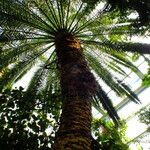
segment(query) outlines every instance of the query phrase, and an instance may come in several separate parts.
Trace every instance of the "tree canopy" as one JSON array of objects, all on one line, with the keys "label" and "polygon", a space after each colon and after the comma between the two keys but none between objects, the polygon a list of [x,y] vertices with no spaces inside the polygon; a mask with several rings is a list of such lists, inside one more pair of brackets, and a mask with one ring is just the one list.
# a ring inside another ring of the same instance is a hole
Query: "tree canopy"
[{"label": "tree canopy", "polygon": [[[87,5],[81,1],[46,1],[40,1],[36,0],[32,1],[27,1],[7,0],[5,1],[0,1],[1,21],[1,33],[0,37],[1,49],[1,64],[0,68],[2,73],[0,89],[1,90],[11,86],[25,75],[30,69],[36,65],[36,69],[28,87],[27,91],[33,94],[33,95],[40,91],[47,93],[51,97],[57,93],[55,92],[60,91],[59,80],[59,76],[56,63],[57,61],[54,44],[54,35],[61,29],[66,29],[80,39],[85,56],[88,61],[90,66],[94,73],[119,95],[128,95],[133,101],[138,102],[138,99],[135,94],[128,89],[127,86],[118,79],[114,73],[115,71],[123,76],[127,75],[121,66],[124,66],[129,68],[140,76],[140,71],[132,63],[126,52],[125,51],[143,53],[149,53],[149,45],[147,44],[126,42],[127,36],[136,35],[142,32],[133,27],[130,19],[122,20],[119,13],[115,11],[105,11],[105,5],[100,9],[93,13],[94,8],[90,10],[90,12],[87,11]],[[110,101],[103,89],[100,86],[99,91],[101,91],[102,95],[97,94],[93,99],[93,103],[95,107],[100,107],[99,99],[112,117],[114,112],[108,110],[112,110]]]}]

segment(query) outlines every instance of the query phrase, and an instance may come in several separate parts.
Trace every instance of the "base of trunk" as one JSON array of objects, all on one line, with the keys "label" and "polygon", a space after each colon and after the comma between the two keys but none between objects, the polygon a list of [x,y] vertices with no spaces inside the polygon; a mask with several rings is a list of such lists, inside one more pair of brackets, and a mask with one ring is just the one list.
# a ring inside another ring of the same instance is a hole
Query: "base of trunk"
[{"label": "base of trunk", "polygon": [[64,101],[63,105],[62,112],[60,120],[60,126],[56,134],[53,147],[53,150],[91,150],[92,141],[91,140],[91,101],[89,100],[81,100],[77,98],[73,98],[75,99],[68,100],[68,99]]},{"label": "base of trunk", "polygon": [[80,133],[71,133],[73,134],[69,134],[64,136],[63,135],[58,137],[59,138],[56,138],[57,143],[56,141],[55,145],[52,150],[91,150],[91,144],[92,146],[91,142],[92,143],[90,138],[86,137],[88,138],[82,136]]}]

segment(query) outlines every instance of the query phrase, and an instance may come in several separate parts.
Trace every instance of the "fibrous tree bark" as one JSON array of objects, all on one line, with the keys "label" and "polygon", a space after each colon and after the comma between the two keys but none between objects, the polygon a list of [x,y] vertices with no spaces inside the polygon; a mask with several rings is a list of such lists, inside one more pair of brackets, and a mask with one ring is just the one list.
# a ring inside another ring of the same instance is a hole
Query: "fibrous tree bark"
[{"label": "fibrous tree bark", "polygon": [[54,150],[65,150],[69,149],[74,150],[72,149],[79,150],[90,150],[92,141],[91,140],[91,104],[90,97],[95,93],[97,88],[97,84],[95,79],[89,68],[87,63],[84,57],[83,51],[81,47],[80,41],[70,33],[64,30],[60,30],[56,35],[55,41],[56,47],[56,51],[58,59],[58,67],[60,71],[60,79],[63,98],[63,105],[61,117],[60,122],[60,126],[56,134],[55,141],[53,147]]}]

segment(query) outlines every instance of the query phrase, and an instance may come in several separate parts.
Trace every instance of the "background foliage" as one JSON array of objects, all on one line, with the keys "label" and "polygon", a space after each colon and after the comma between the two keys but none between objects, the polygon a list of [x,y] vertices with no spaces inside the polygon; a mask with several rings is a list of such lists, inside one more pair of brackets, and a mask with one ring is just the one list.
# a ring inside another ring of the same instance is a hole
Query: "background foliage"
[{"label": "background foliage", "polygon": [[139,115],[140,122],[141,122],[147,125],[148,126],[148,130],[150,133],[150,106],[147,106],[147,107],[140,110]]},{"label": "background foliage", "polygon": [[[57,105],[51,112],[51,114],[48,114],[48,111],[45,105],[51,105],[43,102],[43,98],[40,94],[36,97],[35,101],[31,101],[31,97],[27,98],[26,93],[22,90],[24,89],[20,87],[18,91],[17,89],[11,90],[6,90],[2,93],[0,95],[0,100],[1,98],[0,105],[0,149],[14,150],[18,149],[27,150],[45,149],[49,149],[48,146],[50,146],[53,141],[54,135],[57,129],[58,125],[58,120],[60,108]],[[52,109],[52,107],[48,107],[48,109]]]},{"label": "background foliage", "polygon": [[[56,105],[50,114],[44,106],[43,99],[40,94],[38,98],[37,96],[35,103],[29,99],[24,99],[26,96],[26,92],[23,91],[23,88],[20,87],[19,89],[7,90],[0,94],[1,103],[0,106],[0,148],[11,150],[21,149],[24,150],[49,149],[49,148],[53,142],[55,133],[59,125],[59,120],[58,120],[60,113],[60,109]],[[98,119],[94,119],[92,125],[92,131],[94,135],[102,150],[129,150],[127,143],[127,138],[125,134],[126,127],[124,123],[117,129],[114,124],[110,121],[102,120]]]},{"label": "background foliage", "polygon": [[111,121],[102,119],[94,119],[93,121],[92,128],[94,135],[95,136],[97,140],[100,144],[102,150],[129,150],[128,141],[128,139],[125,134],[126,129],[126,125],[125,122],[122,122],[122,125],[117,128]]}]

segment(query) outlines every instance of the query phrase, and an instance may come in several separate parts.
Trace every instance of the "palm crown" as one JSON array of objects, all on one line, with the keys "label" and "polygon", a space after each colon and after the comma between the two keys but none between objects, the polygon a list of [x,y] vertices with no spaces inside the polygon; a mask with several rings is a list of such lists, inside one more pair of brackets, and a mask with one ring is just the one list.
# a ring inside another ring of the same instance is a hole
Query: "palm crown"
[{"label": "palm crown", "polygon": [[[0,68],[1,74],[0,83],[0,90],[10,87],[19,80],[32,68],[36,66],[36,70],[27,88],[27,96],[31,93],[33,102],[35,97],[38,93],[42,93],[48,101],[54,108],[56,103],[60,102],[61,92],[61,88],[59,80],[60,78],[58,54],[57,55],[56,40],[60,41],[63,40],[65,34],[72,36],[75,38],[74,44],[69,47],[78,47],[81,43],[82,50],[90,68],[96,77],[101,80],[111,88],[116,93],[120,96],[125,95],[138,104],[139,100],[138,97],[132,92],[128,86],[121,82],[121,79],[116,78],[119,73],[122,77],[126,76],[126,72],[122,68],[122,66],[129,68],[141,77],[142,73],[138,69],[131,61],[126,52],[137,52],[143,54],[149,54],[150,45],[148,44],[125,42],[128,36],[144,32],[144,28],[138,29],[133,26],[133,20],[125,16],[121,18],[118,11],[109,11],[108,3],[102,2],[93,4],[78,0],[58,0],[54,1],[48,0],[41,1],[37,0],[32,1],[28,0],[18,1],[20,0],[6,0],[4,1],[0,0],[0,45],[1,49],[0,54]],[[111,117],[116,123],[119,118],[115,111],[109,98],[99,83],[98,90],[91,96],[92,100],[93,106],[100,110],[101,104]],[[66,40],[70,41],[73,39],[69,38]],[[84,93],[84,89],[80,90]],[[89,88],[85,86],[84,88]]]}]

